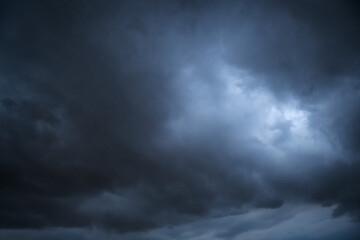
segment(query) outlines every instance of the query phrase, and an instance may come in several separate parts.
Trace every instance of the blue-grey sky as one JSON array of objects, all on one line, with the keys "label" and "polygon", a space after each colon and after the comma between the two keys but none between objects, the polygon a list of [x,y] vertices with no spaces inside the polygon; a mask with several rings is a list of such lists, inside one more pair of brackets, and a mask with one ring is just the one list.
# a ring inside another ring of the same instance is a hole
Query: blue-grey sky
[{"label": "blue-grey sky", "polygon": [[360,202],[360,59],[359,4],[355,1],[302,0],[298,1],[265,0],[219,1],[113,1],[79,0],[67,1],[16,0],[0,2],[0,239],[70,239],[199,240],[274,239],[299,240],[359,240]]}]

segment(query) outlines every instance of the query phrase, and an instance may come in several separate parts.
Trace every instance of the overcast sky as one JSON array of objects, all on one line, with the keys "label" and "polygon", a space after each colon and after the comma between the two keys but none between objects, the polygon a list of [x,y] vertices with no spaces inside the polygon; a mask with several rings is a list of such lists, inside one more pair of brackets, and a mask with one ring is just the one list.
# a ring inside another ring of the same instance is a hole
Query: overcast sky
[{"label": "overcast sky", "polygon": [[98,240],[103,239],[126,240],[271,240],[356,240],[360,238],[360,5],[357,1],[285,0],[201,1],[182,0],[168,1],[24,0],[0,1],[0,239],[18,240]]}]

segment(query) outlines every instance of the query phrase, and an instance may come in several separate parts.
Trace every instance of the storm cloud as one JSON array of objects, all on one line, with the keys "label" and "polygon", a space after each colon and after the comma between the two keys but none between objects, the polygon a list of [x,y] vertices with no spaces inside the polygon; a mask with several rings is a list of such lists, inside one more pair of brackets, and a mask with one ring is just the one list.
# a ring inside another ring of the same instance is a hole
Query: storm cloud
[{"label": "storm cloud", "polygon": [[[359,4],[355,1],[148,1],[34,1],[2,1],[0,7],[0,216],[0,236],[11,239],[37,238],[84,239],[103,239],[105,233],[112,232],[120,239],[192,239],[207,231],[206,239],[266,239],[264,235],[280,239],[357,239],[360,216],[360,109],[360,59]],[[308,229],[307,234],[290,237],[280,233],[294,230],[291,224]],[[317,229],[301,225],[303,220],[313,222]],[[325,235],[328,226],[340,226],[329,235]],[[87,236],[92,228],[98,231]]]}]

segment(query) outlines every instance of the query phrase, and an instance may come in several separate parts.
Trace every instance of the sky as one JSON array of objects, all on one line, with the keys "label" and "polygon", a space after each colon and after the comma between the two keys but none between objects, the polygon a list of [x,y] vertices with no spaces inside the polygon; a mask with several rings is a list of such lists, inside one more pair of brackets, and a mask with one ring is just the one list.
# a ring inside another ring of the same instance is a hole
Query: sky
[{"label": "sky", "polygon": [[55,1],[35,0],[0,1],[0,239],[19,240],[98,240],[102,239],[123,240],[353,240],[360,239],[360,58],[360,5],[358,1],[308,0],[289,1],[281,0],[198,1],[184,0],[131,1],[67,0]]}]

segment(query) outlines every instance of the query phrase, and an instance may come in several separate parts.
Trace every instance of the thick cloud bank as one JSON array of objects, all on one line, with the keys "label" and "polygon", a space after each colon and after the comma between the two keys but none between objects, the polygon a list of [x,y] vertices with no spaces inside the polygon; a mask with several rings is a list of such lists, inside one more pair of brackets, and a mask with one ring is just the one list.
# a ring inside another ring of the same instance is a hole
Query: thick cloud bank
[{"label": "thick cloud bank", "polygon": [[[360,219],[360,55],[359,4],[355,1],[82,1],[2,1],[0,7],[0,195],[0,227],[11,233],[25,229],[30,236],[41,228],[86,229],[92,228],[124,234],[136,234],[146,230],[154,231],[154,239],[192,239],[180,231],[218,231],[206,239],[233,239],[241,233],[261,229],[279,239],[290,239],[277,234],[291,225],[282,223],[290,219],[298,224],[309,219],[322,219],[330,209],[337,220],[328,220],[330,226],[349,218],[353,221],[326,239],[355,239],[360,233],[354,231]],[[322,223],[308,235],[317,240],[327,225]],[[155,235],[170,226],[176,226],[174,233]],[[243,239],[262,239],[255,231]],[[229,224],[236,215],[241,217],[237,224]],[[309,215],[295,215],[305,209]],[[69,239],[64,229],[61,239]]]}]

